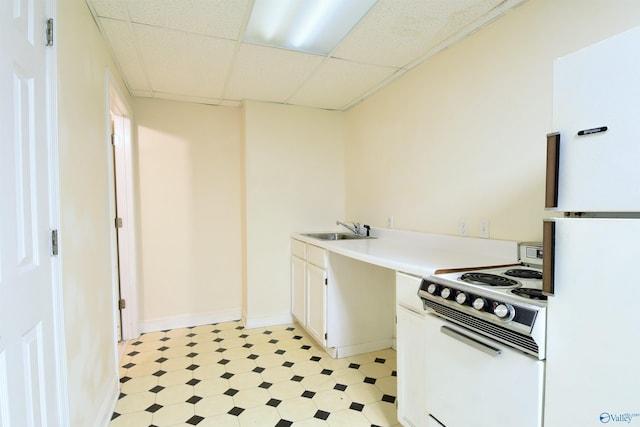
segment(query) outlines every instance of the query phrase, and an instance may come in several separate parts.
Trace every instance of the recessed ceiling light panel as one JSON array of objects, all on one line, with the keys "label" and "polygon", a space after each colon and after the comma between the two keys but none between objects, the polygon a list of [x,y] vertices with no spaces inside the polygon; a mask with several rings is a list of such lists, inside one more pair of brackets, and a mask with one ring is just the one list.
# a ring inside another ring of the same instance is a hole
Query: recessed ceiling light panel
[{"label": "recessed ceiling light panel", "polygon": [[272,46],[323,55],[327,55],[332,52],[345,35],[352,29],[378,0],[255,0],[252,13],[243,39],[247,42]]}]

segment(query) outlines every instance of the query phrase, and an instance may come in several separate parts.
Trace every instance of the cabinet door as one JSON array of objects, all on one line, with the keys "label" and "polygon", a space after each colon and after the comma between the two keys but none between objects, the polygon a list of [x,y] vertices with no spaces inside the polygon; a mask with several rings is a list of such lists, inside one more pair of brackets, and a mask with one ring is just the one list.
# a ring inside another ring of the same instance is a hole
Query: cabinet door
[{"label": "cabinet door", "polygon": [[425,407],[425,395],[426,381],[425,364],[424,315],[416,313],[398,304],[397,309],[397,369],[398,403],[398,420],[405,426],[421,427],[427,425],[427,413]]},{"label": "cabinet door", "polygon": [[326,299],[327,301],[326,271],[312,264],[307,264],[306,276],[307,280],[307,331],[320,343],[326,346],[326,340],[325,336],[326,330]]},{"label": "cabinet door", "polygon": [[296,256],[291,256],[291,279],[292,293],[291,297],[292,301],[291,311],[296,320],[303,326],[306,326],[306,312],[305,307],[306,289],[306,262],[302,259]]}]

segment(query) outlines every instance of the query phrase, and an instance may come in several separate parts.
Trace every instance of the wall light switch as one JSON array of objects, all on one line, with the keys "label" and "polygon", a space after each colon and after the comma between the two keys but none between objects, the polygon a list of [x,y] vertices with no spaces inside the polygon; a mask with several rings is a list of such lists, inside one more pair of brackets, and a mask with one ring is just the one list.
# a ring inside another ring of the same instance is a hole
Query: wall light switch
[{"label": "wall light switch", "polygon": [[468,229],[466,221],[462,220],[459,223],[459,232],[460,236],[468,236]]},{"label": "wall light switch", "polygon": [[490,236],[490,221],[487,219],[483,219],[481,220],[480,221],[480,225],[479,236],[482,238],[489,238]]}]

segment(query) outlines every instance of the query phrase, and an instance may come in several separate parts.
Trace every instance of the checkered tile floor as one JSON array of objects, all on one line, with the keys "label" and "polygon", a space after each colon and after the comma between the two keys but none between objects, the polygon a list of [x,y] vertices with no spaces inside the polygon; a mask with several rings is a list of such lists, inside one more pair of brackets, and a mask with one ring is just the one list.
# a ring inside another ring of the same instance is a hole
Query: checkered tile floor
[{"label": "checkered tile floor", "polygon": [[396,352],[391,349],[340,359],[332,359],[296,324],[246,330],[239,321],[143,334],[137,341],[130,342],[121,361],[121,393],[109,427],[196,426],[200,427],[297,426],[399,426],[396,413]]}]

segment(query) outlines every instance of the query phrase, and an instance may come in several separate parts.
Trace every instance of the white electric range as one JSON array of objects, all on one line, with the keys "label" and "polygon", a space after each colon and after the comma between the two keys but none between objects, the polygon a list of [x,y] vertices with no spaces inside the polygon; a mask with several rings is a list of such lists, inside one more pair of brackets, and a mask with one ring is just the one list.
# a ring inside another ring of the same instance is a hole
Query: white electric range
[{"label": "white electric range", "polygon": [[425,321],[425,334],[427,377],[427,409],[431,426],[460,427],[511,427],[540,427],[542,423],[546,321],[546,298],[542,293],[542,245],[535,243],[519,244],[520,265],[471,271],[437,274],[423,279],[418,292],[427,313]]}]

